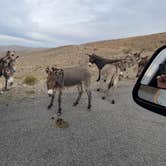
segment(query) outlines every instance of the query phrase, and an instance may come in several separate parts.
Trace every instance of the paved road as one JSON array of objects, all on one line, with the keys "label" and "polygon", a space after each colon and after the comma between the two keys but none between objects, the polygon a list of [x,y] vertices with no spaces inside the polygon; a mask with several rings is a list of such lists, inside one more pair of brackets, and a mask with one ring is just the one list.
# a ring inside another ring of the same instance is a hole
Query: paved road
[{"label": "paved road", "polygon": [[91,111],[86,110],[86,96],[83,96],[83,98],[78,106],[74,108],[71,106],[76,94],[69,94],[64,95],[63,106],[64,110],[63,114],[63,118],[70,124],[69,128],[63,129],[55,127],[54,122],[51,118],[57,105],[54,106],[52,110],[47,111],[46,107],[48,100],[47,96],[36,96],[33,98],[15,99],[15,94],[11,94],[8,101],[5,99],[5,95],[0,97],[0,166],[166,166],[166,118],[145,110],[138,106],[132,101],[131,94],[131,86],[119,88],[115,95],[116,102],[114,106],[111,103],[111,98],[104,101],[100,99],[99,93],[93,91],[93,106]]}]

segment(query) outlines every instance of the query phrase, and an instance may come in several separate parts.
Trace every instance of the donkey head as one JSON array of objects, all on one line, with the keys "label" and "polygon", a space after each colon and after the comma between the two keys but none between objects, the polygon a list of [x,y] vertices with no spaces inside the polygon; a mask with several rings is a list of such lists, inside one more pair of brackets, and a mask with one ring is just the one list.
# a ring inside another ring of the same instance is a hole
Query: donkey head
[{"label": "donkey head", "polygon": [[15,62],[19,57],[20,56],[15,56],[15,51],[10,51],[10,53],[8,59],[10,66],[13,70],[15,73],[16,69],[15,66]]},{"label": "donkey head", "polygon": [[47,78],[47,88],[48,92],[47,90],[49,96],[52,96],[53,95],[55,90],[57,89],[55,88],[59,88],[63,87],[64,83],[63,83],[64,81],[63,76],[64,78],[64,74],[62,69],[60,69],[53,67],[51,69],[48,67],[46,68]]},{"label": "donkey head", "polygon": [[93,52],[93,54],[87,54],[89,57],[89,64],[87,65],[91,66],[94,62],[95,63],[96,56]]},{"label": "donkey head", "polygon": [[15,51],[7,51],[6,54],[6,56],[2,59],[6,60],[10,60],[15,58]]},{"label": "donkey head", "polygon": [[15,62],[17,58],[18,60],[19,56],[15,56],[15,51],[7,51],[6,54],[6,56],[0,59],[0,62],[5,63],[10,65],[10,68],[11,66],[14,72],[16,71],[15,66]]}]

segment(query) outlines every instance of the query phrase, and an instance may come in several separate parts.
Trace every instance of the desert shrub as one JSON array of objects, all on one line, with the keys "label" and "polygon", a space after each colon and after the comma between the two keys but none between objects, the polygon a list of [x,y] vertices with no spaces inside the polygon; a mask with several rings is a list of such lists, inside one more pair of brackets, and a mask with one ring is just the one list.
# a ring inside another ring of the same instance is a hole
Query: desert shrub
[{"label": "desert shrub", "polygon": [[32,75],[29,75],[25,77],[23,81],[24,84],[31,85],[35,85],[37,81],[37,78],[36,77]]},{"label": "desert shrub", "polygon": [[25,92],[27,95],[31,95],[35,94],[35,91],[33,90],[29,90]]},{"label": "desert shrub", "polygon": [[129,48],[125,48],[122,50],[124,54],[128,54],[131,53],[132,50]]}]

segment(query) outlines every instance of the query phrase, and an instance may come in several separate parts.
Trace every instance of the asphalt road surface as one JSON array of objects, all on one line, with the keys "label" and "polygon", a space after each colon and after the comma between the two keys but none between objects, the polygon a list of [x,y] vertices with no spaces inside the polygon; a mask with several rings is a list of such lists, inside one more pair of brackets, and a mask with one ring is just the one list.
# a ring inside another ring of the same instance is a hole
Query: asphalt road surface
[{"label": "asphalt road surface", "polygon": [[55,124],[55,120],[50,120],[57,108],[57,104],[56,103],[50,111],[46,109],[49,99],[45,94],[39,96],[20,98],[15,98],[15,94],[11,94],[6,98],[5,94],[0,96],[0,166],[166,166],[166,118],[146,110],[135,104],[131,97],[132,85],[129,86],[119,87],[115,94],[115,105],[111,104],[111,96],[106,100],[101,99],[100,93],[97,92],[93,92],[92,108],[90,112],[86,109],[87,105],[87,99],[85,94],[77,107],[72,107],[72,103],[76,97],[76,94],[68,93],[63,96],[63,117],[69,124],[69,128],[63,129],[57,128]]}]

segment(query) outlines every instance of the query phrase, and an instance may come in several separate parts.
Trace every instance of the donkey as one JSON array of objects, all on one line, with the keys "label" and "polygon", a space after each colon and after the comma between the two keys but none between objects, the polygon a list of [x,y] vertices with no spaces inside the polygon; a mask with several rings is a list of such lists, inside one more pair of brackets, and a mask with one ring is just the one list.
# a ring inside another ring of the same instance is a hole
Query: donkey
[{"label": "donkey", "polygon": [[80,103],[79,102],[83,92],[83,84],[86,91],[88,98],[88,107],[86,108],[90,109],[91,107],[91,91],[90,89],[91,77],[90,73],[87,68],[81,67],[76,67],[64,68],[64,69],[52,67],[50,70],[49,66],[47,69],[46,67],[47,79],[47,86],[48,94],[51,98],[50,104],[48,105],[48,109],[50,109],[52,107],[54,99],[56,89],[60,90],[59,91],[58,98],[58,115],[61,115],[61,109],[62,111],[61,105],[61,101],[62,91],[64,87],[77,86],[78,92],[78,96],[76,100],[73,104],[73,106],[75,106]]},{"label": "donkey", "polygon": [[[99,72],[98,77],[96,81],[100,81],[101,75],[101,71],[102,69],[105,65],[110,64],[119,63],[119,62],[123,60],[121,59],[116,59],[112,60],[114,59],[109,59],[103,58],[97,55],[96,56],[93,52],[93,54],[87,54],[89,57],[89,66],[92,66],[90,65],[95,63],[97,67]],[[124,65],[120,66],[123,67],[123,66]]]},{"label": "donkey", "polygon": [[15,70],[15,66],[14,68],[15,63],[14,63],[19,56],[15,57],[14,58],[15,53],[14,55],[15,52],[13,52],[7,51],[7,52],[6,56],[0,59],[0,78],[2,75],[5,79],[5,90],[7,90],[7,85],[9,84],[11,87],[13,83],[13,77]]},{"label": "donkey", "polygon": [[120,76],[123,77],[124,75],[123,71],[124,72],[126,72],[127,74],[127,78],[129,74],[128,75],[128,69],[136,65],[137,66],[139,62],[140,62],[142,58],[141,59],[141,55],[144,50],[143,50],[141,51],[137,53],[137,52],[131,55],[128,55],[123,58],[125,59],[123,59],[119,62],[117,63],[121,71],[121,72]]},{"label": "donkey", "polygon": [[[113,93],[117,87],[118,84],[121,71],[119,67],[117,66],[119,65],[114,65],[108,64],[110,65],[105,65],[102,70],[101,73],[100,87],[99,88],[103,93],[102,99],[104,100],[107,96],[108,98],[108,94],[111,89],[111,93]],[[113,98],[112,103],[113,105],[115,102]]]},{"label": "donkey", "polygon": [[139,77],[143,69],[147,63],[148,61],[148,56],[144,57],[142,57],[138,64],[138,69],[136,77]]}]

